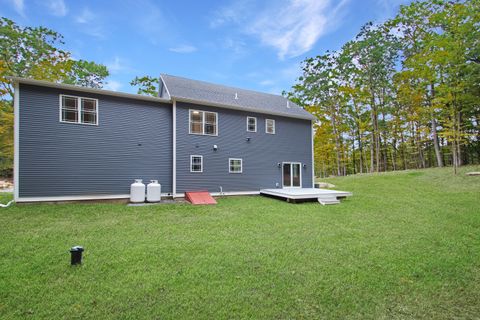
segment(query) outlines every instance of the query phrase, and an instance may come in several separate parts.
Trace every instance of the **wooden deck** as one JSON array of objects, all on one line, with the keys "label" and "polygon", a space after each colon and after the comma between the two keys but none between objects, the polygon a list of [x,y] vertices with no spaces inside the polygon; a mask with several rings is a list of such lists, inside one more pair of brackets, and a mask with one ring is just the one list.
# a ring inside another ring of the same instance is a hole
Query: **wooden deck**
[{"label": "wooden deck", "polygon": [[333,199],[345,198],[353,195],[351,192],[332,190],[327,189],[309,188],[284,188],[282,189],[264,189],[260,190],[261,194],[275,197],[285,199],[289,202],[292,202],[308,200],[317,200],[323,204],[320,200],[329,201]]}]

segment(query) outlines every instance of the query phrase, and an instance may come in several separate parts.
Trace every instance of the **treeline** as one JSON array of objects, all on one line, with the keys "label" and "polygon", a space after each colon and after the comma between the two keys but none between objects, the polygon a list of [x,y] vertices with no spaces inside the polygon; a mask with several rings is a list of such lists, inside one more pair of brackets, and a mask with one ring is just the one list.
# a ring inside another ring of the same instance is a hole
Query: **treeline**
[{"label": "treeline", "polygon": [[318,118],[315,134],[315,168],[318,176],[339,175],[419,168],[450,166],[479,163],[480,151],[480,0],[459,1],[429,0],[416,2],[401,7],[396,17],[381,24],[368,23],[362,27],[355,39],[348,42],[338,51],[329,51],[322,55],[306,59],[302,65],[303,73],[289,96],[302,104]]}]

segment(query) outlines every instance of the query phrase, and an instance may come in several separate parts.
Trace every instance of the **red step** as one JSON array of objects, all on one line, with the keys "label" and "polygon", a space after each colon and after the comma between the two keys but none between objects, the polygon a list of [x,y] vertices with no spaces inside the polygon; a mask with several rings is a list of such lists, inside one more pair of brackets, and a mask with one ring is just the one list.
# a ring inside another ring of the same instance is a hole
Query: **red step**
[{"label": "red step", "polygon": [[211,204],[217,204],[216,200],[212,197],[208,191],[188,191],[190,192],[185,192],[185,199],[194,205]]}]

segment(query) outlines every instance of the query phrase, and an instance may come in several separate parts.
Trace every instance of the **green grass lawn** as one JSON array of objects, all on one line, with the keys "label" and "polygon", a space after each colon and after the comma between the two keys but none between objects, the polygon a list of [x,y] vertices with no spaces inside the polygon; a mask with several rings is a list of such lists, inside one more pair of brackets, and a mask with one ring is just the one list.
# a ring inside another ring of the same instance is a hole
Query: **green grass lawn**
[{"label": "green grass lawn", "polygon": [[[316,318],[329,319],[387,318],[474,319],[480,317],[480,177],[465,177],[465,170],[480,171],[480,167],[462,168],[458,176],[453,176],[451,169],[437,169],[328,179],[341,190],[352,191],[354,196],[335,206],[322,206],[317,203],[292,204],[264,197],[234,197],[219,199],[216,206],[191,206],[186,204],[131,207],[119,204],[18,205],[0,211],[0,319],[7,319],[235,319],[239,318],[288,319]],[[68,249],[75,244],[85,246],[84,264],[79,267],[70,267]],[[0,201],[5,202],[10,196],[0,195]]]}]

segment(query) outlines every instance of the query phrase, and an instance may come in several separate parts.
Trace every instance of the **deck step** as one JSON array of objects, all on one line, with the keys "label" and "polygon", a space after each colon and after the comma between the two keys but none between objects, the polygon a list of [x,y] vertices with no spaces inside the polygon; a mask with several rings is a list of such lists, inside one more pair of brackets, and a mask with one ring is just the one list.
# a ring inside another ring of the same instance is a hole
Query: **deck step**
[{"label": "deck step", "polygon": [[318,202],[323,205],[328,205],[339,204],[340,202],[336,197],[332,196],[323,196],[318,198]]}]

